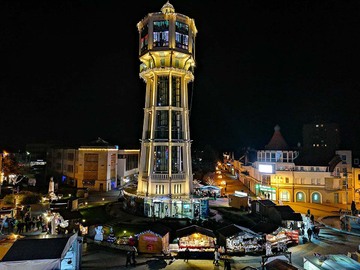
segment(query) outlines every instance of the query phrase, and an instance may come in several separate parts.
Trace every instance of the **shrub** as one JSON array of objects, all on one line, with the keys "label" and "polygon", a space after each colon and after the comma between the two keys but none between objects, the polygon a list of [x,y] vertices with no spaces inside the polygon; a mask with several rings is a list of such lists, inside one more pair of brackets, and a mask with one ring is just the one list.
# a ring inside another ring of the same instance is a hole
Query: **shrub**
[{"label": "shrub", "polygon": [[21,203],[21,204],[25,205],[30,204],[35,204],[40,202],[42,197],[42,195],[37,193],[27,192],[26,192],[23,197]]},{"label": "shrub", "polygon": [[15,198],[16,197],[12,194],[8,195],[6,195],[3,199],[3,203],[7,205],[12,204],[14,204]]}]

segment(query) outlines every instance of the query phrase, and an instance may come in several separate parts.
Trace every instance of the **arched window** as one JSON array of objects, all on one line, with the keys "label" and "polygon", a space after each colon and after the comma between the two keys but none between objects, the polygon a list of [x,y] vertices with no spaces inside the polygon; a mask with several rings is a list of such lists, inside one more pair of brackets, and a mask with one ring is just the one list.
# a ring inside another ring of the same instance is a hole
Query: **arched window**
[{"label": "arched window", "polygon": [[302,192],[297,192],[296,195],[296,202],[305,202],[305,194]]},{"label": "arched window", "polygon": [[311,196],[312,200],[312,203],[321,203],[321,197],[320,193],[316,192],[314,192],[314,194],[313,192]]},{"label": "arched window", "polygon": [[291,201],[289,200],[290,196],[290,195],[288,191],[281,191],[280,194],[280,200],[283,201]]}]

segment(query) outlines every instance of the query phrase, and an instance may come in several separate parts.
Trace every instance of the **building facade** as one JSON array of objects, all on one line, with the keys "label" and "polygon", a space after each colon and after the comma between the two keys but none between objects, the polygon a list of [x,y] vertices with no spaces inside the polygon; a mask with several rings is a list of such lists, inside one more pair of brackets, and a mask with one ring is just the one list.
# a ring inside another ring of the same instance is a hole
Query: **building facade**
[{"label": "building facade", "polygon": [[234,169],[238,172],[240,180],[258,197],[279,201],[315,203],[340,204],[350,204],[353,199],[359,204],[359,195],[356,183],[353,178],[354,170],[352,166],[352,158],[350,150],[338,150],[334,152],[335,158],[327,164],[309,163],[301,159],[301,152],[297,150],[290,150],[280,132],[280,128],[277,126],[269,143],[264,150],[257,150],[257,160],[250,164],[243,164],[238,161],[234,162]]},{"label": "building facade", "polygon": [[108,191],[117,187],[117,167],[118,151],[117,146],[112,145],[100,138],[97,139],[97,140],[77,148],[54,148],[50,150],[49,157],[51,169],[56,175],[55,179],[62,182],[78,188],[86,188],[90,190],[101,191]]}]

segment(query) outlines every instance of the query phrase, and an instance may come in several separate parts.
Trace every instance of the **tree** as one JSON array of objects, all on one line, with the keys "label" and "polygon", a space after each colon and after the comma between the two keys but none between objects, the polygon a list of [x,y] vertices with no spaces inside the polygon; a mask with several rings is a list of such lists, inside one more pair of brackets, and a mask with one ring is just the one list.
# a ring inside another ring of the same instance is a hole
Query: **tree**
[{"label": "tree", "polygon": [[11,174],[19,174],[19,166],[17,161],[16,160],[15,156],[11,154],[6,154],[8,155],[4,155],[2,162],[2,170],[6,178]]}]

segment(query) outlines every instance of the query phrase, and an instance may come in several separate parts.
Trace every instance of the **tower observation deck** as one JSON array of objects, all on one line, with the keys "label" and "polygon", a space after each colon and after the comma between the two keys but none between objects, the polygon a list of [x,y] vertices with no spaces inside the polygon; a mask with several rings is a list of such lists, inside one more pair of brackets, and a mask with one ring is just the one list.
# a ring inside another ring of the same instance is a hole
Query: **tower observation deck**
[{"label": "tower observation deck", "polygon": [[170,216],[194,217],[195,212],[199,213],[201,207],[195,203],[191,196],[193,190],[192,183],[191,145],[189,125],[189,97],[188,84],[194,80],[195,54],[195,39],[197,32],[194,20],[182,14],[176,13],[173,6],[168,2],[161,8],[161,12],[150,13],[137,24],[139,35],[139,44],[140,76],[146,85],[144,116],[137,194],[145,197],[145,214],[151,216],[165,217]]}]

